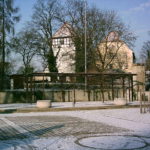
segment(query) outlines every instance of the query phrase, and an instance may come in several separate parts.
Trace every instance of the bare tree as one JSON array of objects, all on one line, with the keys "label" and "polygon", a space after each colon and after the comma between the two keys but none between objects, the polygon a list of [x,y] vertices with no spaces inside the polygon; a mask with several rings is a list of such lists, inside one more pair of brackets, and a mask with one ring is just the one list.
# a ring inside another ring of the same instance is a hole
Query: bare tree
[{"label": "bare tree", "polygon": [[[105,71],[115,58],[117,54],[120,49],[125,43],[129,45],[129,46],[133,46],[133,43],[135,39],[135,37],[131,31],[130,33],[129,27],[126,26],[120,19],[114,11],[101,11],[95,7],[89,7],[87,3],[86,14],[87,18],[86,19],[86,24],[87,28],[86,32],[87,50],[87,61],[89,70],[92,67],[96,67],[97,71]],[[65,18],[61,21],[65,22],[69,22],[70,26],[71,26],[70,31],[71,32],[73,41],[76,49],[76,72],[83,72],[84,70],[84,63],[85,65],[84,58],[85,57],[84,52],[85,46],[84,39],[85,29],[84,31],[85,25],[85,6],[84,1],[78,0],[67,0],[66,5]],[[113,30],[116,34],[114,39],[110,39],[110,32],[111,34]],[[109,57],[110,59],[107,58]]]},{"label": "bare tree", "polygon": [[[124,39],[124,41],[119,38],[119,36],[118,32],[110,32],[106,38],[101,42],[99,44],[96,49],[97,58],[95,62],[96,68],[100,71],[104,71],[108,69],[118,69],[123,70],[127,68],[128,68],[128,60],[129,62],[131,58],[132,62],[129,63],[133,63],[133,57],[133,56],[128,57],[130,56],[128,56],[129,51],[128,50],[129,48],[126,43],[126,39]],[[132,55],[133,55],[133,53],[132,51]]]},{"label": "bare tree", "polygon": [[[144,60],[146,66],[146,70],[150,70],[150,41],[149,40],[146,42],[144,42],[141,53],[142,57]],[[149,34],[150,36],[150,32],[149,30]]]},{"label": "bare tree", "polygon": [[19,54],[22,58],[23,65],[24,71],[21,72],[24,72],[26,74],[30,73],[32,67],[31,66],[31,62],[33,58],[37,53],[37,49],[39,42],[38,38],[37,40],[37,36],[36,32],[33,31],[35,30],[30,30],[26,29],[22,31],[16,35],[17,36],[13,38],[12,41],[11,47],[12,47],[15,53]]},{"label": "bare tree", "polygon": [[56,27],[58,23],[57,19],[59,10],[60,10],[60,4],[58,4],[58,0],[50,0],[52,1],[46,0],[38,0],[34,7],[34,12],[32,18],[32,24],[38,33],[38,36],[41,44],[38,49],[40,50],[38,52],[41,57],[42,57],[43,61],[43,64],[47,64],[50,71],[51,72],[58,72],[57,66],[56,63],[57,55],[54,55],[52,44],[52,40],[53,33],[56,29]]}]

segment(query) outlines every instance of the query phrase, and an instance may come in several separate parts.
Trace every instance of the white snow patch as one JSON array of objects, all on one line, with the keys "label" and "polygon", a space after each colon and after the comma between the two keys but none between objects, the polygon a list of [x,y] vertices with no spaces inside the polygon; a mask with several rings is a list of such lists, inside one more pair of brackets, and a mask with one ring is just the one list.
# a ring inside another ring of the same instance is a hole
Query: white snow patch
[{"label": "white snow patch", "polygon": [[146,145],[141,139],[137,137],[121,136],[102,136],[100,137],[92,137],[84,138],[80,140],[79,141],[80,144],[84,146],[86,146],[92,148],[109,149],[113,149],[111,150],[116,149],[114,150],[121,149],[132,149],[144,147]]}]

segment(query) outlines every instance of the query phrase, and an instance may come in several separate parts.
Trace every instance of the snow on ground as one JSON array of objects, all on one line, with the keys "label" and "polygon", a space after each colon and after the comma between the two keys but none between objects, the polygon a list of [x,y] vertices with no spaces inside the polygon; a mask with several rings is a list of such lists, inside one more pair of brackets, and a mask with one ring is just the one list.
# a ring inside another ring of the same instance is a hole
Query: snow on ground
[{"label": "snow on ground", "polygon": [[[144,147],[145,145],[142,140],[136,137],[124,136],[103,136],[99,137],[91,137],[82,139],[78,142],[82,145],[85,145],[89,147],[97,148],[97,149],[101,147],[103,149],[121,149],[125,147],[126,144],[126,148],[127,149],[131,149]],[[107,146],[106,144],[107,142]],[[127,144],[125,143],[129,143]]]},{"label": "snow on ground", "polygon": [[140,114],[140,112],[139,108],[129,108],[125,109],[111,109],[97,110],[93,110],[75,111],[71,111],[53,112],[36,112],[24,113],[6,114],[0,114],[0,117],[13,116],[11,117],[22,116],[41,116],[45,115],[60,116],[67,116],[78,117],[82,119],[86,119],[90,121],[93,121],[105,123],[109,125],[114,125],[112,126],[120,127],[135,131],[150,131],[150,113],[142,114]]},{"label": "snow on ground", "polygon": [[[109,149],[131,149],[138,148],[144,150],[150,149],[150,113],[140,114],[139,108],[126,108],[124,109],[117,109],[95,110],[73,111],[51,112],[36,112],[24,113],[4,114],[0,114],[0,120],[7,117],[28,116],[65,116],[76,117],[87,120],[91,121],[95,121],[100,123],[104,123],[112,126],[124,128],[130,130],[128,133],[110,134],[106,133],[99,135],[90,135],[90,137],[82,138],[83,139],[78,139],[72,136],[61,137],[51,137],[45,138],[31,137],[31,139],[19,140],[15,140],[14,143],[17,143],[16,150],[20,150],[24,149],[27,150],[33,148],[40,150],[91,150],[96,148]],[[12,141],[0,141],[0,149],[4,150],[8,149],[9,150],[13,149],[13,146],[9,146],[14,142]],[[64,104],[62,103],[55,103],[55,107],[62,107],[66,107],[70,106],[71,108],[71,103]],[[82,106],[91,106],[91,103],[82,103]],[[92,102],[92,106],[97,106],[96,102]]]},{"label": "snow on ground", "polygon": [[[76,102],[75,107],[88,107],[103,106],[110,106],[114,105],[112,101],[105,101],[104,103],[100,101],[92,101],[90,102]],[[0,104],[0,109],[3,110],[10,109],[25,108],[32,108],[36,107],[36,104],[35,103],[29,104],[31,103],[19,103],[15,104]],[[71,102],[52,102],[52,107],[55,108],[64,108],[73,107],[73,103]],[[139,102],[137,101],[133,101],[135,102],[129,102],[130,105],[139,105]]]},{"label": "snow on ground", "polygon": [[30,104],[26,103],[28,104],[22,103],[18,103],[14,104],[0,104],[0,110],[12,109],[23,108],[31,108],[35,107],[35,104]]}]

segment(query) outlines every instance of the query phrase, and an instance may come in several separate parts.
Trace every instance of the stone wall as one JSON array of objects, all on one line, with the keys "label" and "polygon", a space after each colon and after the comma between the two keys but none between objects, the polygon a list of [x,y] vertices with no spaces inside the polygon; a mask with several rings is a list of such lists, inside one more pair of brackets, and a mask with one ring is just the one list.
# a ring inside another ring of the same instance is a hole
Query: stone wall
[{"label": "stone wall", "polygon": [[[0,92],[0,104],[15,103],[34,103],[38,100],[51,100],[54,102],[71,102],[75,100],[76,101],[104,101],[102,100],[108,101],[113,100],[112,96],[112,92],[111,90],[107,90],[103,91],[103,93],[99,90],[92,90],[88,91],[76,89],[71,89],[73,90],[57,90],[53,91],[48,90],[44,91],[36,91],[32,97],[30,91],[27,95],[25,91],[14,91]],[[122,90],[115,90],[114,93],[114,97],[123,97],[123,95]],[[125,97],[129,102],[129,96],[127,95]],[[128,90],[126,93],[128,94]]]},{"label": "stone wall", "polygon": [[5,92],[0,92],[0,104],[16,103],[23,103],[27,102],[26,95],[26,93],[22,91],[7,91]]}]

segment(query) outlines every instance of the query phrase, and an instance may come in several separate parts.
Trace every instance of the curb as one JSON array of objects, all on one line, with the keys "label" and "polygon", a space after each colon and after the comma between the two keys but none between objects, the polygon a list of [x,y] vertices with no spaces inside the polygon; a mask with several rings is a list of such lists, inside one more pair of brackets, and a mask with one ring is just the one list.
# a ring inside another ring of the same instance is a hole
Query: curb
[{"label": "curb", "polygon": [[73,111],[88,110],[94,110],[109,109],[120,109],[124,108],[122,109],[129,108],[138,108],[141,106],[137,105],[129,105],[121,106],[117,106],[113,105],[115,106],[104,106],[88,107],[74,107],[58,108],[27,108],[21,109],[23,108],[17,109],[10,109],[0,110],[0,114],[11,113],[21,113],[36,112],[51,112],[66,111]]}]

